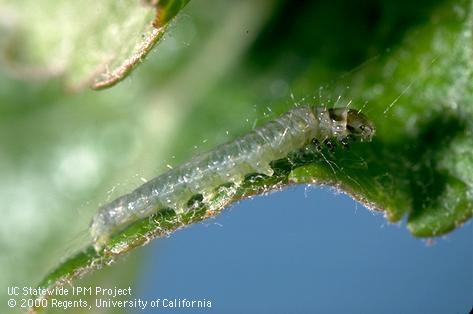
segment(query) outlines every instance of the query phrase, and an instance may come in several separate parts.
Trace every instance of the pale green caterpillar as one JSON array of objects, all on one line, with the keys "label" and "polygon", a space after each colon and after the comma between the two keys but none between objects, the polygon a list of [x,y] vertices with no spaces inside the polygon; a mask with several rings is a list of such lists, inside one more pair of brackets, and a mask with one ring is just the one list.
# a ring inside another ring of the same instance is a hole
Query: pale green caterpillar
[{"label": "pale green caterpillar", "polygon": [[362,114],[356,110],[341,108],[330,108],[311,106],[304,106],[295,108],[238,139],[220,146],[213,150],[195,157],[189,161],[149,181],[128,194],[121,196],[110,203],[100,207],[91,224],[90,231],[97,251],[105,245],[112,235],[134,222],[151,215],[162,209],[170,208],[179,214],[191,209],[187,204],[194,195],[202,195],[202,203],[212,197],[219,186],[228,183],[239,186],[247,175],[256,173],[272,176],[274,171],[269,164],[273,161],[287,157],[289,153],[296,151],[315,141],[322,143],[326,140],[334,139],[342,141],[349,137],[358,137],[362,140],[370,140],[375,132],[375,126]]}]

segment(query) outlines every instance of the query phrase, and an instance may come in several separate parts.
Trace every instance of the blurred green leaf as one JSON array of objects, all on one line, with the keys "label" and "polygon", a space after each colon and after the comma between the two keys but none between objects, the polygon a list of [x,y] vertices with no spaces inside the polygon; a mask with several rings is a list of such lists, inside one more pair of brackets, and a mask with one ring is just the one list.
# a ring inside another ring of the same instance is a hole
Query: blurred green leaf
[{"label": "blurred green leaf", "polygon": [[109,87],[124,79],[146,56],[153,47],[160,41],[167,29],[168,24],[189,1],[173,0],[159,1],[157,7],[145,1],[75,1],[71,2],[41,1],[14,1],[4,0],[0,5],[1,30],[4,37],[0,42],[4,66],[19,78],[42,80],[60,75],[69,89],[76,90],[88,85],[96,89]]}]

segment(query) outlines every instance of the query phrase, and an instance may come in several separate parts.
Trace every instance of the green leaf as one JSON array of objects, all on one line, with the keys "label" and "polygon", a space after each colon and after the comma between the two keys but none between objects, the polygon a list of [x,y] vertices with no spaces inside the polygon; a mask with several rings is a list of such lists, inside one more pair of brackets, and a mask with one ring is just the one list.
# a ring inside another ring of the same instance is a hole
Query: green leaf
[{"label": "green leaf", "polygon": [[[130,81],[106,92],[85,92],[70,96],[61,92],[62,78],[47,84],[23,84],[6,78],[0,72],[0,142],[5,149],[0,154],[2,176],[0,194],[7,206],[1,228],[8,236],[0,238],[3,255],[1,261],[6,284],[32,285],[38,282],[49,288],[73,280],[111,262],[153,239],[213,215],[239,199],[293,184],[328,184],[348,193],[373,209],[383,210],[391,222],[408,216],[408,227],[415,236],[433,236],[448,232],[472,216],[472,144],[473,99],[472,14],[470,0],[441,2],[380,1],[365,7],[353,1],[316,1],[295,7],[291,1],[259,2],[250,1],[189,5],[189,17],[178,22],[168,41],[163,41],[158,54],[151,55]],[[360,109],[377,125],[377,134],[372,143],[353,143],[349,149],[324,149],[273,163],[277,175],[270,177],[251,177],[237,191],[223,187],[220,194],[206,206],[179,217],[172,211],[163,211],[146,220],[138,222],[114,237],[103,251],[96,253],[90,246],[86,228],[98,206],[140,185],[141,177],[148,178],[163,172],[167,163],[174,166],[195,154],[250,130],[256,119],[259,124],[291,108],[294,102],[346,106]],[[64,254],[85,244],[87,248],[64,259]],[[102,281],[103,269],[87,279]],[[66,243],[79,233],[80,243]],[[108,280],[121,280],[121,276],[105,275]],[[360,67],[348,73],[344,72],[365,61]],[[150,12],[148,24],[155,18]],[[122,261],[115,266],[126,268]],[[52,268],[48,276],[40,277]],[[371,19],[374,10],[377,18]]]},{"label": "green leaf", "polygon": [[4,13],[5,23],[0,24],[0,30],[6,35],[0,42],[0,48],[4,56],[3,63],[14,75],[22,79],[45,80],[43,79],[60,76],[69,90],[77,90],[87,85],[95,89],[107,88],[114,85],[125,78],[137,65],[141,63],[154,46],[161,40],[170,22],[189,1],[175,0],[159,1],[157,7],[151,4],[145,5],[145,1],[73,1],[67,2],[27,0],[25,1],[5,1],[0,4],[0,12]]},{"label": "green leaf", "polygon": [[[423,25],[413,28],[394,51],[378,57],[357,71],[348,75],[325,90],[326,98],[318,98],[321,102],[335,100],[344,106],[348,103],[362,110],[376,123],[377,134],[371,143],[353,143],[348,150],[337,146],[332,149],[311,150],[293,154],[272,164],[275,174],[271,177],[259,175],[247,178],[241,187],[224,186],[219,189],[219,194],[203,207],[178,216],[172,209],[158,212],[149,219],[137,222],[113,238],[100,253],[96,253],[91,247],[72,257],[45,278],[41,287],[51,287],[65,280],[72,280],[156,238],[217,214],[230,204],[243,198],[277,189],[292,184],[328,184],[348,193],[368,207],[385,212],[389,221],[397,221],[407,214],[409,230],[416,236],[429,237],[444,234],[465,222],[473,213],[473,139],[473,92],[473,61],[471,32],[473,20],[473,14],[469,3],[461,2],[457,6],[443,5],[433,11],[431,19]],[[304,78],[311,72],[310,67],[295,85],[295,90],[305,90]],[[200,108],[190,117],[197,119]],[[219,88],[221,94],[225,87],[224,83]],[[274,107],[281,112],[285,106]],[[339,100],[333,95],[343,95]],[[230,87],[235,90],[235,81]]]}]

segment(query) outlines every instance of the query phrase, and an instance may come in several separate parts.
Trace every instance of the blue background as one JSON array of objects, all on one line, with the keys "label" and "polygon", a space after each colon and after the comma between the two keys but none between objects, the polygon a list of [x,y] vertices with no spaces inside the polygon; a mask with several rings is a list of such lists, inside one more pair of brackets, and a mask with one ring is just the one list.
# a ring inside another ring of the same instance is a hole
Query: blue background
[{"label": "blue background", "polygon": [[[433,243],[411,237],[404,223],[388,224],[382,214],[371,212],[345,195],[336,193],[326,188],[313,188],[298,186],[265,196],[241,202],[215,218],[174,233],[168,238],[155,241],[146,249],[148,254],[136,296],[146,300],[169,298],[206,299],[212,301],[212,308],[200,309],[177,308],[159,312],[178,313],[433,313],[468,313],[472,306],[473,294],[473,230],[471,222],[443,238],[435,238]],[[153,312],[157,309],[149,309],[136,313]]]}]

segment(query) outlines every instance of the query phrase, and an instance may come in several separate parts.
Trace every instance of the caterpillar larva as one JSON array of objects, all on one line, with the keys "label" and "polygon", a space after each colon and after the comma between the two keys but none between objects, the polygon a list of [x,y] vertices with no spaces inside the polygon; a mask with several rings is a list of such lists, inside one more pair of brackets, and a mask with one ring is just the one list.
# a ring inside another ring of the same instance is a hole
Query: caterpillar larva
[{"label": "caterpillar larva", "polygon": [[359,111],[345,108],[330,108],[311,106],[301,106],[293,109],[279,117],[254,130],[242,137],[218,147],[214,150],[197,156],[189,161],[147,182],[130,193],[116,199],[110,203],[100,207],[91,224],[90,230],[96,250],[100,250],[114,233],[120,231],[130,224],[138,220],[149,216],[161,209],[170,208],[174,209],[178,214],[190,209],[186,204],[194,195],[202,195],[203,203],[210,198],[218,187],[226,183],[240,184],[244,180],[245,176],[254,173],[258,173],[270,176],[274,174],[270,165],[272,161],[286,157],[290,153],[302,148],[316,140],[320,142],[330,139],[343,140],[350,136],[355,136],[365,140],[370,140],[375,131],[374,125]]}]

